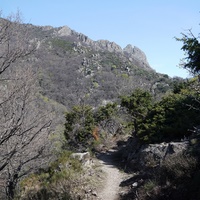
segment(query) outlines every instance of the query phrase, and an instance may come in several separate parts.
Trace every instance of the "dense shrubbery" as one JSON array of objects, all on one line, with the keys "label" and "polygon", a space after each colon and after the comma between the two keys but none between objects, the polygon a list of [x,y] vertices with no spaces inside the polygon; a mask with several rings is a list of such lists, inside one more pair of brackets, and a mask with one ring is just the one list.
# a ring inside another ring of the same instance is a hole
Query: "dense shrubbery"
[{"label": "dense shrubbery", "polygon": [[192,105],[195,98],[194,94],[189,96],[181,94],[170,94],[162,99],[160,102],[156,103],[146,117],[146,118],[142,124],[141,123],[139,137],[143,140],[149,142],[158,142],[167,141],[184,138],[191,134],[188,130],[192,130],[194,126],[200,124],[200,119],[198,110],[191,110],[188,105]]},{"label": "dense shrubbery", "polygon": [[117,104],[113,103],[108,103],[108,104],[104,106],[100,106],[98,109],[94,109],[88,105],[78,106],[73,107],[72,111],[71,112],[67,112],[65,117],[66,119],[65,127],[65,131],[64,133],[67,143],[65,147],[66,148],[75,151],[84,151],[92,148],[95,142],[105,137],[104,133],[108,134],[110,133],[116,133],[110,129],[116,129],[119,125],[114,117],[117,115]]},{"label": "dense shrubbery", "polygon": [[134,131],[133,129],[134,135],[136,135],[138,134],[140,124],[143,122],[152,106],[152,97],[150,93],[146,91],[144,91],[140,89],[136,89],[130,96],[125,96],[121,97],[121,106],[126,108],[128,112],[129,113],[133,123]]},{"label": "dense shrubbery", "polygon": [[[198,107],[199,102],[198,101],[200,97],[193,87],[197,83],[194,80],[189,82],[184,82],[179,85],[176,84],[174,88],[174,92],[168,94],[162,98],[159,102],[153,103],[150,93],[140,90],[136,90],[129,96],[122,97],[121,105],[125,107],[132,117],[132,121],[135,135],[143,142],[151,143],[167,141],[179,139],[186,137],[192,133],[188,130],[192,130],[196,126],[200,124],[200,117]],[[197,109],[190,109],[195,108]]]},{"label": "dense shrubbery", "polygon": [[89,106],[75,106],[71,112],[67,112],[65,117],[66,119],[65,127],[65,131],[64,133],[68,144],[70,149],[82,151],[87,148],[88,145],[90,145],[92,137],[92,131],[95,126],[95,121],[93,115],[92,108]]}]

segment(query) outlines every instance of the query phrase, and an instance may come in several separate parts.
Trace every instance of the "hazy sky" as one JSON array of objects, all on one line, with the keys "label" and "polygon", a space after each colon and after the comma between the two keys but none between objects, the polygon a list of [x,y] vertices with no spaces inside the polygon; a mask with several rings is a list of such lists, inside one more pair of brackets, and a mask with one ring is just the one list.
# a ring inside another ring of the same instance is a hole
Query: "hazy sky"
[{"label": "hazy sky", "polygon": [[106,39],[116,43],[123,48],[128,44],[139,47],[143,51],[144,51],[151,66],[154,69],[158,72],[167,74],[172,77],[175,76],[187,77],[188,75],[186,71],[179,68],[178,66],[180,61],[184,56],[183,52],[180,49],[183,43],[175,41],[174,37],[181,37],[181,32],[186,33],[187,29],[192,29],[193,33],[198,35],[199,31],[200,15],[200,0],[55,0],[0,0],[0,9],[2,10],[4,17],[19,10],[22,14],[24,22],[36,25],[50,25],[55,27],[67,25],[68,26],[75,31],[83,33],[93,40]]}]

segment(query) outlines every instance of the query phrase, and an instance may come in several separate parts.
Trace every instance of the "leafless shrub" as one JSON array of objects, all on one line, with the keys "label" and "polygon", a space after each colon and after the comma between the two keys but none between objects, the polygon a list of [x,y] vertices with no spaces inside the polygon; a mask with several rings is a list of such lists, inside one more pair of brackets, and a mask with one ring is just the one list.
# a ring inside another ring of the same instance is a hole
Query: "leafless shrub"
[{"label": "leafless shrub", "polygon": [[166,158],[163,162],[161,168],[161,174],[168,179],[174,181],[178,181],[176,180],[184,178],[188,177],[191,177],[197,166],[197,162],[196,158],[195,158],[190,155],[179,154],[177,155],[173,155]]},{"label": "leafless shrub", "polygon": [[1,150],[0,159],[0,175],[2,183],[1,191],[6,193],[7,199],[13,199],[18,185],[19,180],[30,172],[37,169],[47,161],[42,158],[47,156],[46,145],[48,142],[48,128],[50,127],[51,123],[50,117],[48,113],[42,112],[37,96],[38,90],[36,82],[36,75],[32,72],[31,67],[23,65],[23,58],[34,52],[34,45],[29,40],[26,34],[27,34],[21,27],[19,15],[17,14],[16,16],[12,16],[7,19],[0,19],[0,97],[0,152]]}]

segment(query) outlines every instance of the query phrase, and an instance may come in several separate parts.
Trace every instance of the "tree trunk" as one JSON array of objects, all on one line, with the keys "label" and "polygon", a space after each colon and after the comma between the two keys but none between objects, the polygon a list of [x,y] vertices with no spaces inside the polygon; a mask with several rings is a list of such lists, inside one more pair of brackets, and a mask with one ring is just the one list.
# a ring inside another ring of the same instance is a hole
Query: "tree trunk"
[{"label": "tree trunk", "polygon": [[12,180],[10,181],[9,181],[7,185],[6,192],[8,200],[13,200],[14,199],[15,191],[14,193],[16,185]]},{"label": "tree trunk", "polygon": [[13,174],[9,174],[9,179],[7,183],[6,189],[6,193],[8,200],[13,200],[15,195],[15,191],[18,181],[18,173],[14,173],[16,174],[11,175]]}]

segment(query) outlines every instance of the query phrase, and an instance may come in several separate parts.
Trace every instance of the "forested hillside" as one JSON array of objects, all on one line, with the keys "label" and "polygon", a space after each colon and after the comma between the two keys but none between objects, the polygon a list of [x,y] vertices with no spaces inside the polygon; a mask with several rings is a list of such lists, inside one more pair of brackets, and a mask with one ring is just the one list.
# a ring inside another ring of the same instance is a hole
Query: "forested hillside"
[{"label": "forested hillside", "polygon": [[57,28],[49,27],[40,27],[32,25],[21,25],[25,27],[30,34],[31,40],[36,43],[36,51],[27,60],[33,67],[39,71],[39,82],[42,89],[42,94],[68,107],[78,104],[82,101],[93,106],[101,105],[103,101],[111,101],[115,100],[121,95],[128,94],[134,89],[139,87],[149,91],[158,98],[172,88],[173,82],[174,80],[178,80],[181,78],[171,78],[166,75],[157,73],[149,66],[146,56],[139,48],[128,45],[123,49],[113,42],[107,41],[105,40],[93,41],[83,34],[75,32],[66,26]]}]

